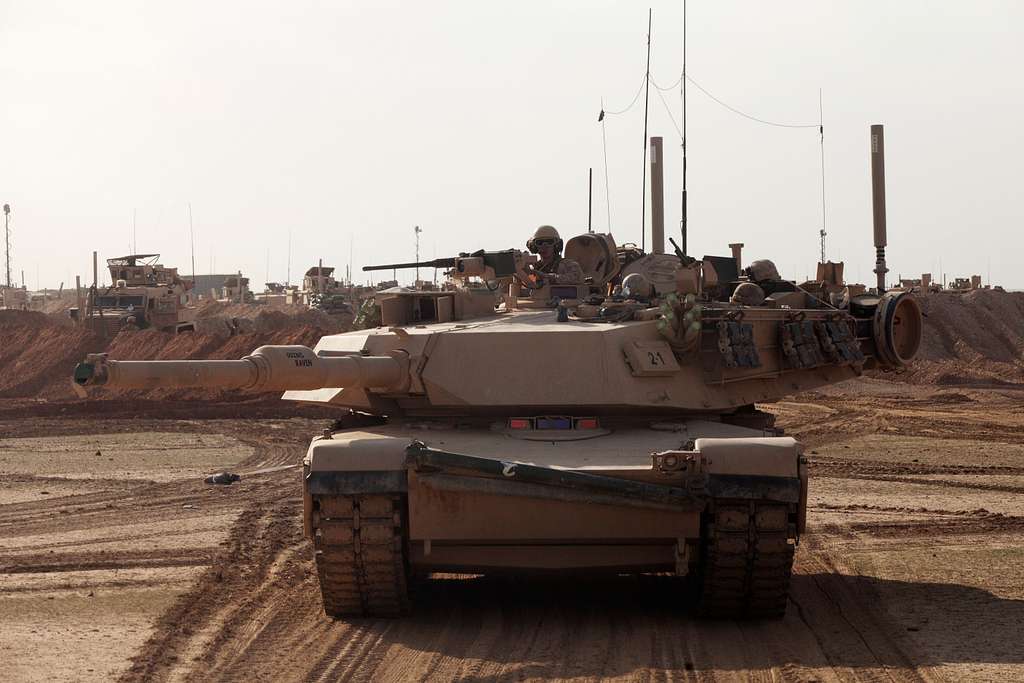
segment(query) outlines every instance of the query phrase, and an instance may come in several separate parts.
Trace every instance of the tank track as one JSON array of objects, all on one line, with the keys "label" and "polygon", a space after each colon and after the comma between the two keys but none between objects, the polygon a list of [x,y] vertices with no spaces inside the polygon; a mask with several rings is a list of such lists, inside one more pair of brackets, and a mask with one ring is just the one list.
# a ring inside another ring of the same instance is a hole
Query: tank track
[{"label": "tank track", "polygon": [[325,613],[331,617],[352,616],[396,616],[407,612],[409,607],[405,550],[406,504],[404,497],[396,494],[314,496],[313,530],[316,562]]},{"label": "tank track", "polygon": [[790,512],[787,504],[743,501],[715,501],[706,515],[702,557],[698,573],[698,613],[709,618],[781,618],[786,610],[796,541],[791,533]]}]

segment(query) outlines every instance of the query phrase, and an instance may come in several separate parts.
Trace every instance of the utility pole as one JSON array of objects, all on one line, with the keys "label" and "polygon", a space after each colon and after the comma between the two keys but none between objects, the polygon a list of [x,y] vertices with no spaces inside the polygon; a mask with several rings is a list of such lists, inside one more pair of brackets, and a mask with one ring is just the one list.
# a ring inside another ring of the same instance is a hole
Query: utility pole
[{"label": "utility pole", "polygon": [[[415,240],[415,261],[418,263],[420,259],[419,256],[419,250],[420,234],[422,231],[419,226],[414,226]],[[418,286],[419,280],[419,268],[417,267],[415,271],[415,283],[413,287]]]},{"label": "utility pole", "polygon": [[11,269],[10,246],[10,229],[9,225],[10,205],[5,203],[3,206],[5,225],[5,233],[6,241],[5,245],[6,257],[6,287],[11,289]]}]

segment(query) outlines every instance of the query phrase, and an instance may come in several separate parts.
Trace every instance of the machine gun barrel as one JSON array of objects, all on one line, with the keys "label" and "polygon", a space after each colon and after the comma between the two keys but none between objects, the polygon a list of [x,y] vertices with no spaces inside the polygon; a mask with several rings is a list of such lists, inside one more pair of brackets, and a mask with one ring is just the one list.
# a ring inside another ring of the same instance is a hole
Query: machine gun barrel
[{"label": "machine gun barrel", "polygon": [[671,236],[668,240],[674,248],[675,254],[681,258],[685,258],[687,256]]},{"label": "machine gun barrel", "polygon": [[74,382],[81,386],[104,386],[121,389],[189,388],[233,389],[258,392],[269,391],[307,390],[325,388],[366,388],[400,390],[408,383],[408,360],[403,352],[385,356],[364,356],[356,354],[337,356],[318,356],[313,350],[303,346],[271,346],[267,345],[239,360],[194,360],[128,361],[108,360],[105,354],[91,354],[74,369]]},{"label": "machine gun barrel", "polygon": [[440,258],[427,261],[365,266],[361,269],[364,271],[372,271],[419,268],[427,268],[431,267],[436,268],[450,268],[455,266],[456,262],[456,257],[450,257],[448,258]]},{"label": "machine gun barrel", "polygon": [[500,278],[511,277],[517,270],[517,254],[513,249],[499,251],[490,251],[480,250],[469,253],[461,253],[455,257],[441,258],[428,261],[378,265],[364,266],[362,271],[388,270],[425,267],[444,268],[450,268],[455,270],[458,277],[478,276],[486,276]]}]

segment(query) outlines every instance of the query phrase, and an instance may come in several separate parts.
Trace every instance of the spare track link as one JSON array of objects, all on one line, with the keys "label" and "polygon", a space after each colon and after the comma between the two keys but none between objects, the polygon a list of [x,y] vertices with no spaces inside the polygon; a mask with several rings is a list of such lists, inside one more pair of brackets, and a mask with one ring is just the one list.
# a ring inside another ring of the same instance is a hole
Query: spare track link
[{"label": "spare track link", "polygon": [[325,612],[328,616],[396,616],[408,611],[407,577],[404,536],[406,502],[400,494],[348,495],[314,496],[314,541],[317,569]]},{"label": "spare track link", "polygon": [[781,618],[786,611],[795,546],[791,531],[789,506],[785,504],[747,501],[716,501],[707,513],[706,530],[699,581],[698,611],[703,616],[711,618]]}]

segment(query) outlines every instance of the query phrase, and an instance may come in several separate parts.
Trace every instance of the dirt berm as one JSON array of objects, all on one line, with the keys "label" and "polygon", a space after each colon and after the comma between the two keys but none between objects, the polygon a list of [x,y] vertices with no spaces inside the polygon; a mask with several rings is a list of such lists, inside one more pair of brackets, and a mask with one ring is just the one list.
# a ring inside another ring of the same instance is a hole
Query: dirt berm
[{"label": "dirt berm", "polygon": [[[238,359],[262,344],[315,344],[321,336],[345,330],[346,323],[317,311],[287,312],[240,304],[228,305],[212,304],[203,317],[228,315],[248,321],[242,334],[229,336],[201,333],[174,335],[150,330],[122,332],[109,343],[61,317],[21,311],[0,311],[0,398],[33,398],[54,401],[73,398],[68,382],[75,364],[88,353],[107,351],[113,359]],[[919,295],[925,317],[924,341],[913,370],[900,374],[883,374],[883,378],[919,384],[958,385],[1024,385],[1024,294],[979,290],[963,294],[944,293]],[[104,392],[103,399],[141,398],[150,399],[219,400],[229,397],[217,392],[159,390],[151,392]]]},{"label": "dirt berm", "polygon": [[958,385],[999,385],[1024,383],[1024,292],[1003,292],[991,290],[977,290],[965,293],[937,293],[918,295],[924,314],[924,332],[921,350],[911,370],[895,377],[900,380],[918,384]]},{"label": "dirt berm", "polygon": [[[319,312],[308,312],[296,318],[277,311],[262,312],[255,316],[247,332],[232,336],[198,333],[171,334],[152,330],[125,330],[109,341],[58,317],[27,311],[0,311],[0,398],[27,398],[57,401],[75,398],[70,387],[70,377],[75,365],[89,353],[108,352],[112,358],[130,360],[155,359],[237,359],[263,344],[298,344],[313,346],[324,335],[340,331],[335,323],[311,324],[306,320],[318,320]],[[105,392],[101,399],[137,398],[151,400],[222,400],[230,397],[222,392],[156,390],[147,392]]]}]

